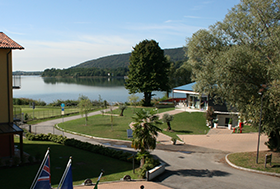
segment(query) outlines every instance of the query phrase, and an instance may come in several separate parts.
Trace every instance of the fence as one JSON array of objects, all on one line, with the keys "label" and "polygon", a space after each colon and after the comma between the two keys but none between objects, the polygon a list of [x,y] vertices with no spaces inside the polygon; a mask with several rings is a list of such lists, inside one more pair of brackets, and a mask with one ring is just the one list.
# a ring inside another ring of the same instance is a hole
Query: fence
[{"label": "fence", "polygon": [[25,129],[29,132],[36,134],[45,133],[50,133],[56,135],[63,135],[64,137],[64,131],[61,131],[57,129],[53,126],[49,126],[45,125],[44,126],[38,125],[28,125],[27,124],[19,126],[23,129]]},{"label": "fence", "polygon": [[22,109],[19,107],[13,107],[13,120],[16,121],[17,121],[22,119]]},{"label": "fence", "polygon": [[[28,116],[26,117],[28,120],[37,119],[43,119],[48,118],[57,117],[62,115],[62,112],[60,108],[54,109],[48,109],[44,110],[44,108],[40,108],[40,110],[34,110],[30,112],[30,111],[27,112]],[[79,113],[79,109],[77,108],[68,108],[70,109],[65,108],[64,113],[64,115],[71,115],[69,114]],[[23,113],[27,114],[24,112],[23,112]]]},{"label": "fence", "polygon": [[[61,108],[59,107],[55,108],[57,107],[35,107],[35,109],[29,108],[23,108],[22,107],[20,115],[22,112],[24,115],[24,120],[45,119],[48,118],[61,117],[62,113]],[[79,108],[75,106],[76,107],[66,107],[64,110],[64,115],[67,115],[79,113]],[[95,110],[99,107],[95,107],[91,109],[91,111]],[[14,112],[19,108],[20,107],[14,107]],[[18,115],[20,114],[16,114],[14,113],[14,115]]]}]

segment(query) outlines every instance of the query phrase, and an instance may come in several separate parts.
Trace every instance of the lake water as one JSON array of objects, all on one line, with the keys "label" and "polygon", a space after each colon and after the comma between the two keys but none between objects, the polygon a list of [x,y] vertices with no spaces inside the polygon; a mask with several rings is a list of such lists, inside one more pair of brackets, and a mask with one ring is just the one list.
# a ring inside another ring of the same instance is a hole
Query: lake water
[{"label": "lake water", "polygon": [[[21,89],[13,89],[13,98],[30,98],[36,100],[41,100],[50,103],[59,99],[64,100],[70,99],[71,100],[77,100],[79,97],[79,95],[83,95],[87,96],[90,100],[98,100],[100,95],[102,99],[112,103],[115,102],[124,102],[128,101],[129,92],[124,86],[125,80],[122,78],[110,78],[112,79],[104,78],[58,78],[45,78],[38,76],[21,76]],[[154,91],[155,96],[160,98],[164,96],[165,92]],[[136,94],[141,100],[143,97],[143,93],[138,93]]]}]

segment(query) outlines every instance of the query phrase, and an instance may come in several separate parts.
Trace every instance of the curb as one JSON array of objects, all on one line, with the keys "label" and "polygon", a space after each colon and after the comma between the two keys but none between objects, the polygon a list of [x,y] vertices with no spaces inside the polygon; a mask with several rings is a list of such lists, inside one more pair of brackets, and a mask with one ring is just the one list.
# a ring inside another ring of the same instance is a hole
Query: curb
[{"label": "curb", "polygon": [[280,177],[280,174],[278,173],[274,173],[270,172],[260,171],[252,169],[241,167],[236,165],[232,163],[228,160],[228,155],[233,154],[231,153],[230,153],[226,155],[225,158],[226,162],[232,167],[240,170],[256,173],[263,174],[271,176],[275,176]]}]

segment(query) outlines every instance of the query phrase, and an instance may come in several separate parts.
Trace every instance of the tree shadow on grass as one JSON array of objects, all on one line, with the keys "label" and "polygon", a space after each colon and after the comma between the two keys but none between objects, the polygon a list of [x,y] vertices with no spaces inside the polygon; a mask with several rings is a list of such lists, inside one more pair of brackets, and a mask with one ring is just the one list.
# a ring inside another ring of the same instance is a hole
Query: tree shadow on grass
[{"label": "tree shadow on grass", "polygon": [[173,128],[173,131],[179,134],[188,134],[193,133],[193,131],[181,130],[174,130]]}]

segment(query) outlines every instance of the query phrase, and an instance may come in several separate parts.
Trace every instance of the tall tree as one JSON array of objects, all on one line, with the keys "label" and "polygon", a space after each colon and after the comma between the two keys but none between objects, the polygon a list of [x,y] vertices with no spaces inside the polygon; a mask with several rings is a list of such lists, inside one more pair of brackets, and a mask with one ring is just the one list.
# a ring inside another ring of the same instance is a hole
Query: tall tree
[{"label": "tall tree", "polygon": [[[273,82],[279,80],[280,56],[280,16],[279,12],[280,0],[241,0],[241,3],[230,10],[223,21],[209,27],[209,30],[200,30],[187,40],[187,53],[189,58],[188,62],[192,65],[193,74],[193,78],[197,83],[195,90],[201,93],[213,95],[217,94],[216,96],[225,101],[231,106],[236,107],[242,115],[248,120],[253,120],[253,125],[258,126],[259,114],[255,113],[260,111],[261,105],[261,96],[259,92],[262,88],[262,83],[272,87]],[[265,110],[273,100],[270,94],[265,94],[264,102],[264,110],[263,115],[268,114]],[[263,128],[270,125],[273,121],[272,117],[268,118],[263,124]],[[263,129],[269,135],[273,130]],[[280,132],[274,127],[273,132]],[[270,93],[270,89],[265,92]],[[280,145],[280,138],[278,142]]]},{"label": "tall tree", "polygon": [[144,106],[150,106],[151,104],[152,91],[164,91],[168,90],[168,75],[169,63],[164,55],[164,51],[160,48],[157,42],[153,40],[144,40],[136,45],[133,49],[130,59],[128,79],[127,78],[125,86],[129,91],[131,93],[137,93],[139,92],[144,93]]},{"label": "tall tree", "polygon": [[144,163],[145,156],[149,155],[148,151],[149,149],[154,150],[156,147],[156,137],[161,129],[156,126],[158,124],[162,124],[162,123],[157,115],[155,110],[148,110],[142,109],[134,114],[136,115],[131,118],[133,118],[135,122],[133,125],[134,126],[133,135],[132,145],[135,149],[139,149],[138,156],[141,156],[140,167],[144,166],[145,161]]}]

